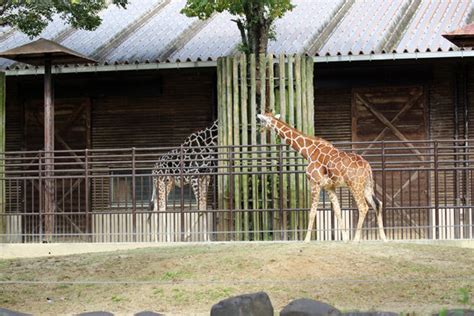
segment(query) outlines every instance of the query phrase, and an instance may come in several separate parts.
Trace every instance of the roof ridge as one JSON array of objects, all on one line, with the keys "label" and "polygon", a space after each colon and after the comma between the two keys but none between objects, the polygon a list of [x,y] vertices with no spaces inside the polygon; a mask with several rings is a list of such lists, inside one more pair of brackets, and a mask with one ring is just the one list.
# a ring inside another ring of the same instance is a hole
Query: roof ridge
[{"label": "roof ridge", "polygon": [[14,35],[17,30],[13,27],[11,27],[2,34],[0,34],[0,43],[6,40],[12,36]]},{"label": "roof ridge", "polygon": [[60,42],[62,42],[67,38],[77,31],[77,29],[71,26],[67,27],[58,33],[52,40],[59,43]]},{"label": "roof ridge", "polygon": [[321,26],[322,31],[316,34],[308,41],[311,45],[307,48],[307,52],[309,55],[313,55],[317,54],[326,43],[331,36],[332,33],[336,30],[338,26],[351,8],[355,2],[355,0],[344,0],[338,8],[334,12],[333,16],[328,19],[328,22]]},{"label": "roof ridge", "polygon": [[407,29],[414,17],[417,11],[421,4],[421,0],[412,0],[400,11],[402,12],[389,29],[377,48],[376,51],[384,51],[388,53],[392,52],[398,45],[402,39],[402,35]]},{"label": "roof ridge", "polygon": [[111,49],[115,48],[124,42],[128,37],[146,24],[149,20],[155,16],[167,5],[172,1],[170,0],[163,0],[155,5],[154,7],[141,15],[124,28],[116,35],[109,41],[103,45],[97,48],[91,55],[95,60],[100,60],[104,57],[109,53]]},{"label": "roof ridge", "polygon": [[156,59],[160,61],[166,61],[174,53],[178,51],[182,48],[193,38],[218,15],[214,13],[211,17],[205,20],[201,20],[199,19],[194,22],[188,27],[184,30],[174,39],[158,54]]}]

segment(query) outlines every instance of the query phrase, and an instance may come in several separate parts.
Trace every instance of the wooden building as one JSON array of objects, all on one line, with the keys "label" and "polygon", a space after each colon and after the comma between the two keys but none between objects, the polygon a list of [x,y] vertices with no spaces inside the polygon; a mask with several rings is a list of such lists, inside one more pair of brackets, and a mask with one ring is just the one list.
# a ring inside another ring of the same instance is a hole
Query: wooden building
[{"label": "wooden building", "polygon": [[[314,118],[315,134],[333,142],[406,141],[451,140],[474,139],[474,51],[469,48],[460,49],[440,36],[445,32],[461,27],[472,21],[474,6],[473,0],[435,2],[426,0],[413,1],[379,0],[370,2],[295,0],[296,8],[276,24],[277,41],[271,43],[269,49],[276,54],[305,54],[314,58]],[[239,40],[238,32],[227,14],[220,14],[207,21],[186,18],[178,14],[183,1],[148,0],[143,2],[133,0],[126,12],[111,7],[103,13],[103,24],[94,32],[74,30],[55,19],[41,35],[98,60],[98,65],[58,67],[54,71],[56,115],[56,149],[104,149],[178,146],[186,136],[209,125],[217,116],[217,82],[216,63],[217,57],[235,54]],[[6,151],[42,150],[42,70],[4,61],[2,65],[6,72]],[[446,205],[472,205],[473,182],[458,180],[463,177],[473,179],[471,169],[468,176],[452,172],[444,173]],[[29,39],[14,30],[5,30],[0,36],[0,51],[22,44]],[[408,145],[405,150],[416,156],[424,154]],[[419,177],[430,191],[430,175]],[[427,194],[417,199],[432,199]],[[404,182],[413,180],[410,173]]]}]

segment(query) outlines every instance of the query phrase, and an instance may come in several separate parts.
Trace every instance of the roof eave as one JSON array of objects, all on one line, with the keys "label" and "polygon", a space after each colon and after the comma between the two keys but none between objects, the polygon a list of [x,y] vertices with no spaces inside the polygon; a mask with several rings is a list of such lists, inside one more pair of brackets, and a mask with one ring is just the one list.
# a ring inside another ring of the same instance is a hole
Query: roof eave
[{"label": "roof eave", "polygon": [[[474,50],[459,50],[461,51],[439,52],[398,53],[373,54],[361,55],[318,56],[313,57],[313,62],[318,63],[347,62],[370,61],[408,60],[434,59],[445,58],[474,58]],[[209,61],[181,62],[157,63],[118,64],[108,65],[96,65],[65,67],[54,67],[53,72],[57,74],[97,72],[124,71],[151,70],[176,69],[195,68],[208,68],[217,66],[217,61],[213,60]],[[40,67],[25,69],[11,69],[6,71],[6,76],[33,75],[43,74],[43,68]]]}]

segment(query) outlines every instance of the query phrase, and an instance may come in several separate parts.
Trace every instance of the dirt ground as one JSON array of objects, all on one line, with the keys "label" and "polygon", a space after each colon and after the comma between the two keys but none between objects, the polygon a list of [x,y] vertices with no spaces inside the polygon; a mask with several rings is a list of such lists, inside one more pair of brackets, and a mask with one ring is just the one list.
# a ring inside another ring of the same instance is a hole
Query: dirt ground
[{"label": "dirt ground", "polygon": [[[121,315],[132,315],[138,311],[151,310],[172,315],[185,315],[208,314],[212,305],[227,297],[250,292],[265,291],[271,298],[276,314],[290,301],[297,298],[310,298],[324,301],[344,311],[361,310],[381,310],[426,315],[444,308],[467,307],[473,303],[474,283],[474,249],[453,244],[379,243],[289,243],[250,243],[189,245],[158,247],[74,255],[0,260],[0,306],[37,315],[68,315],[88,311],[106,310]],[[21,280],[34,282],[21,284],[8,282]],[[470,295],[468,304],[462,293]]]}]

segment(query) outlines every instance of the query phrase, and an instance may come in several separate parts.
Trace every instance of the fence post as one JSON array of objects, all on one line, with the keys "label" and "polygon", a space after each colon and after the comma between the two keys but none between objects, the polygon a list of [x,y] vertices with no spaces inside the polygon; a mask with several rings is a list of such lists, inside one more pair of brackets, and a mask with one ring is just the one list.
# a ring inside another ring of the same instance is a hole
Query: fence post
[{"label": "fence post", "polygon": [[236,235],[234,221],[234,205],[233,201],[234,187],[234,178],[233,169],[234,163],[233,150],[234,146],[229,146],[229,152],[228,150],[229,156],[229,178],[230,182],[229,193],[229,206],[230,214],[229,225],[229,229],[231,233],[231,240],[236,238]]},{"label": "fence post", "polygon": [[[386,205],[386,185],[385,158],[386,160],[385,153],[385,143],[382,139],[381,146],[381,152],[382,150],[381,156],[382,162],[381,160],[382,166],[381,165],[382,171],[382,208],[383,206],[382,214],[386,214],[383,217],[383,227],[387,227]],[[392,228],[392,239],[394,235],[394,230]]]},{"label": "fence post", "polygon": [[85,149],[84,156],[85,163],[84,164],[85,168],[84,172],[85,184],[85,200],[86,230],[86,240],[90,241],[91,237],[92,236],[89,236],[90,232],[89,211],[89,175],[88,154],[88,149]]},{"label": "fence post", "polygon": [[285,240],[287,239],[286,232],[286,211],[284,214],[283,210],[284,204],[283,183],[283,152],[282,152],[284,144],[282,143],[278,145],[279,151],[279,203],[280,222],[281,232],[281,240]]},{"label": "fence post", "polygon": [[439,194],[438,189],[439,191],[438,180],[439,182],[438,175],[438,143],[436,140],[433,144],[434,164],[434,186],[435,202],[434,200],[435,206],[435,234],[434,239],[439,239],[439,233],[440,235],[439,228],[440,230],[439,223]]},{"label": "fence post", "polygon": [[135,147],[132,147],[132,232],[133,236],[132,238],[135,242],[136,240],[136,172],[135,159],[136,151]]},{"label": "fence post", "polygon": [[[44,207],[43,200],[43,183],[42,170],[43,166],[42,165],[42,161],[43,151],[39,151],[38,161],[38,172],[39,192],[39,240],[40,242],[43,238],[43,211]],[[33,235],[32,238],[33,240]]]},{"label": "fence post", "polygon": [[181,212],[180,217],[180,232],[181,230],[180,237],[180,241],[184,241],[184,237],[185,225],[184,203],[184,148],[182,143],[180,146],[180,179],[181,183],[180,188],[180,208]]}]

